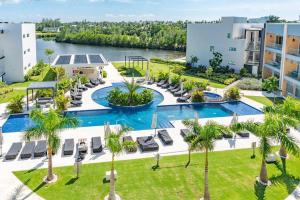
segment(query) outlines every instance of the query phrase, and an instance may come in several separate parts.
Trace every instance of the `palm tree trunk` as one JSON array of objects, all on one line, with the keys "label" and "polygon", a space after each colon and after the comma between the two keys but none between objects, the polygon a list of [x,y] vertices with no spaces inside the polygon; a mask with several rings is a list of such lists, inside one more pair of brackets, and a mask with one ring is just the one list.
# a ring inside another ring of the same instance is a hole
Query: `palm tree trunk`
[{"label": "palm tree trunk", "polygon": [[52,151],[51,147],[48,147],[47,153],[48,155],[47,154],[48,158],[48,170],[47,181],[51,181],[53,180],[53,176],[52,161]]},{"label": "palm tree trunk", "polygon": [[208,150],[206,147],[205,152],[205,181],[204,196],[204,200],[210,200],[209,186],[208,183]]},{"label": "palm tree trunk", "polygon": [[266,184],[268,183],[268,179],[267,168],[266,163],[264,157],[262,160],[261,166],[260,177],[260,181]]},{"label": "palm tree trunk", "polygon": [[191,159],[191,149],[189,147],[188,154],[188,162],[187,162],[185,167],[187,168],[189,166]]},{"label": "palm tree trunk", "polygon": [[279,151],[279,155],[282,157],[286,158],[287,157],[287,153],[286,149],[282,144]]},{"label": "palm tree trunk", "polygon": [[115,190],[115,182],[114,167],[114,156],[115,156],[113,152],[112,157],[112,163],[111,167],[110,182],[110,187],[109,198],[107,199],[111,200],[115,200],[116,199]]}]

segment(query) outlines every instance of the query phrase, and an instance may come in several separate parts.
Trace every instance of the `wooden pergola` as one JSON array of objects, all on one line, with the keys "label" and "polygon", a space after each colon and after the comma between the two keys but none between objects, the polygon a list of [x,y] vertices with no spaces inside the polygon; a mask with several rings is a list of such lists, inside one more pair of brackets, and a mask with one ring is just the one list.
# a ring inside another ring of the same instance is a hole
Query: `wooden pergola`
[{"label": "wooden pergola", "polygon": [[144,62],[147,62],[147,70],[149,67],[149,60],[141,56],[125,56],[125,67],[127,67],[127,61],[128,59],[129,69],[131,66],[131,61],[132,63],[132,68],[134,68],[134,63],[137,62],[139,66],[139,62],[142,62],[142,70],[144,66],[143,65]]}]

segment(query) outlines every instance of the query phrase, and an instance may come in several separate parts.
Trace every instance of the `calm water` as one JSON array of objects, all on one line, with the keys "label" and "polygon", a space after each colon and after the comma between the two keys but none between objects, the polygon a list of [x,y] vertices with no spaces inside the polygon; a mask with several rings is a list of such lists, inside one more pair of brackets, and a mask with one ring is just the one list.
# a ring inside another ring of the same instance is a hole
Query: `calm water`
[{"label": "calm water", "polygon": [[[145,49],[127,48],[107,47],[87,45],[72,44],[66,43],[58,43],[54,41],[50,40],[49,41],[41,39],[37,39],[37,60],[43,59],[44,61],[48,60],[44,53],[44,48],[49,48],[54,50],[56,54],[79,54],[86,53],[84,54],[93,53],[100,53],[104,55],[104,57],[110,61],[123,61],[125,56],[142,56],[148,59],[154,57],[168,59],[178,58],[186,56],[184,52],[173,51],[161,50]],[[53,59],[56,57],[52,55]]]}]

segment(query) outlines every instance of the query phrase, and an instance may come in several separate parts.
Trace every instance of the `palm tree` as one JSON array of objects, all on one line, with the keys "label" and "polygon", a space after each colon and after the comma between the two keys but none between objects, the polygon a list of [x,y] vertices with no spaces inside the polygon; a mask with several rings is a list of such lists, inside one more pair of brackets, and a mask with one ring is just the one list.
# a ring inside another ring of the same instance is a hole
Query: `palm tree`
[{"label": "palm tree", "polygon": [[114,172],[115,168],[114,162],[115,160],[115,156],[123,151],[123,150],[132,146],[132,143],[126,142],[122,142],[122,136],[129,130],[131,130],[129,128],[122,126],[118,131],[114,132],[111,131],[107,136],[106,139],[106,144],[109,150],[111,151],[112,155],[111,167],[110,180],[110,191],[108,195],[108,200],[114,200],[116,199],[115,184],[115,176]]},{"label": "palm tree", "polygon": [[273,76],[269,78],[264,81],[263,86],[268,92],[273,93],[273,101],[275,104],[276,96],[276,92],[279,91],[279,85],[278,78],[277,78],[274,76]]},{"label": "palm tree", "polygon": [[43,114],[41,110],[35,110],[31,111],[29,116],[33,121],[35,125],[31,127],[26,131],[25,136],[25,140],[38,139],[45,138],[47,142],[48,169],[47,181],[52,181],[54,177],[52,167],[52,152],[56,152],[60,145],[60,139],[58,133],[63,128],[70,127],[70,128],[79,126],[77,119],[63,116],[56,111],[51,109],[47,114]]},{"label": "palm tree", "polygon": [[200,126],[198,122],[189,122],[187,123],[190,130],[195,134],[195,138],[192,140],[191,145],[192,148],[196,148],[196,147],[202,150],[204,150],[205,154],[205,177],[204,196],[204,200],[210,200],[209,186],[208,181],[208,152],[213,150],[214,148],[214,142],[216,138],[221,135],[223,130],[225,130],[229,129],[213,121],[208,121],[204,126]]},{"label": "palm tree", "polygon": [[128,91],[129,95],[129,105],[131,105],[133,98],[134,95],[140,87],[141,86],[137,83],[136,83],[134,79],[132,78],[131,82],[127,81],[125,81],[125,86]]},{"label": "palm tree", "polygon": [[51,57],[54,53],[54,50],[47,48],[44,50],[45,55],[48,57],[48,63],[50,67],[51,64]]}]

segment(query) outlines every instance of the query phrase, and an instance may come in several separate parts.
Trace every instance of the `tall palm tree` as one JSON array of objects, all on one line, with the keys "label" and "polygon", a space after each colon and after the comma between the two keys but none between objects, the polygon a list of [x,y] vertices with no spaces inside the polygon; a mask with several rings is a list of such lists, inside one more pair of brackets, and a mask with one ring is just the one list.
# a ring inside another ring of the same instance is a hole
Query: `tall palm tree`
[{"label": "tall palm tree", "polygon": [[300,121],[300,102],[291,97],[287,97],[287,99],[281,104],[280,104],[273,106],[264,108],[266,112],[272,114],[272,118],[273,122],[276,126],[276,130],[274,130],[277,141],[281,143],[279,153],[282,159],[284,171],[285,171],[286,167],[285,166],[285,161],[287,156],[287,152],[291,152],[294,156],[299,154],[299,148],[296,143],[295,139],[290,136],[287,132],[288,128],[290,127],[297,128],[298,125]]},{"label": "tall palm tree", "polygon": [[32,120],[34,122],[34,126],[30,127],[25,134],[25,140],[38,139],[45,138],[47,142],[48,169],[47,181],[51,181],[54,177],[52,167],[52,152],[56,152],[60,145],[60,139],[58,134],[61,129],[69,127],[73,128],[78,126],[78,122],[77,119],[63,116],[56,111],[52,109],[46,114],[39,110],[35,110],[31,111],[29,116]]},{"label": "tall palm tree", "polygon": [[217,123],[213,121],[208,121],[204,126],[200,126],[199,123],[195,122],[189,122],[189,129],[191,129],[195,135],[195,138],[192,140],[191,145],[193,147],[198,147],[205,152],[205,173],[204,200],[210,200],[209,186],[208,179],[208,152],[213,150],[214,148],[214,142],[216,138],[221,135],[223,130],[227,130],[228,128]]},{"label": "tall palm tree", "polygon": [[112,155],[111,167],[110,180],[110,191],[108,195],[108,200],[114,200],[116,199],[115,184],[115,173],[114,175],[115,166],[114,162],[115,160],[115,156],[123,151],[123,150],[132,145],[131,143],[126,142],[122,142],[122,136],[129,130],[131,130],[129,128],[122,126],[118,131],[114,132],[109,132],[106,138],[106,144],[109,150],[111,151]]},{"label": "tall palm tree", "polygon": [[276,96],[276,92],[279,91],[279,85],[278,78],[274,76],[271,77],[265,80],[263,84],[265,89],[266,89],[268,92],[273,93],[273,101],[275,104]]},{"label": "tall palm tree", "polygon": [[135,82],[134,77],[133,79],[132,77],[131,82],[127,81],[125,81],[125,86],[128,91],[129,95],[129,104],[131,105],[133,98],[134,95],[140,87],[140,85],[139,84]]}]

